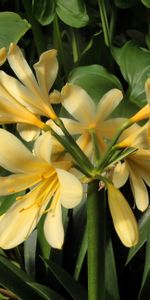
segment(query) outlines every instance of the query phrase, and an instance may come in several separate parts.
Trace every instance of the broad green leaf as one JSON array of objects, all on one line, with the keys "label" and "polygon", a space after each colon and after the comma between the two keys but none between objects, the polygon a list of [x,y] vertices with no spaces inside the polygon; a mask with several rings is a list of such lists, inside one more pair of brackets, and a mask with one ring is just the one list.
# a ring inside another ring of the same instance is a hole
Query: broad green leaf
[{"label": "broad green leaf", "polygon": [[59,266],[56,264],[52,262],[46,263],[48,262],[44,261],[45,263],[53,274],[66,290],[72,297],[75,300],[86,300],[87,298],[87,294],[85,289],[68,273]]},{"label": "broad green leaf", "polygon": [[41,295],[42,299],[51,300],[66,300],[63,297],[51,289],[43,285],[36,283],[29,283],[30,286]]},{"label": "broad green leaf", "polygon": [[103,66],[97,65],[92,65],[88,66],[78,67],[73,70],[72,71],[69,76],[69,82],[80,86],[85,89],[95,102],[97,103],[104,94],[108,91],[113,88],[117,88],[122,90],[122,87],[120,81],[112,74],[107,71]]},{"label": "broad green leaf", "polygon": [[139,243],[135,246],[130,249],[128,255],[126,262],[127,265],[130,261],[136,254],[141,248],[143,246],[147,239],[147,235],[148,229],[150,225],[150,208],[148,208],[145,213],[143,213],[139,221],[139,226],[140,236]]},{"label": "broad green leaf", "polygon": [[41,25],[46,25],[50,24],[53,20],[55,15],[55,1],[43,0],[32,0],[32,10],[34,17],[38,20]]},{"label": "broad green leaf", "polygon": [[150,0],[143,0],[141,1],[146,7],[150,8]]},{"label": "broad green leaf", "polygon": [[0,48],[4,47],[8,48],[10,43],[12,42],[17,43],[20,39],[26,32],[31,26],[30,25],[27,21],[28,20],[23,19],[17,14],[13,12],[0,12]]},{"label": "broad green leaf", "polygon": [[60,19],[66,24],[73,27],[78,28],[83,27],[87,25],[89,21],[89,17],[88,17],[84,0],[68,0],[70,1],[62,0],[56,0],[56,11]]},{"label": "broad green leaf", "polygon": [[127,82],[128,82],[129,86],[127,94],[129,99],[136,104],[141,107],[146,104],[146,102],[145,87],[144,89],[146,79],[150,76],[150,51],[146,49],[142,48],[141,48],[133,42],[129,41],[121,48],[114,48],[113,51],[114,56],[116,60],[116,61],[120,67],[122,74]]},{"label": "broad green leaf", "polygon": [[120,8],[125,9],[132,7],[138,4],[139,2],[139,0],[116,0],[114,1],[116,6]]},{"label": "broad green leaf", "polygon": [[37,230],[34,230],[28,238],[24,243],[24,255],[25,269],[28,275],[29,275],[34,278],[35,278],[36,260],[36,255],[37,237]]}]

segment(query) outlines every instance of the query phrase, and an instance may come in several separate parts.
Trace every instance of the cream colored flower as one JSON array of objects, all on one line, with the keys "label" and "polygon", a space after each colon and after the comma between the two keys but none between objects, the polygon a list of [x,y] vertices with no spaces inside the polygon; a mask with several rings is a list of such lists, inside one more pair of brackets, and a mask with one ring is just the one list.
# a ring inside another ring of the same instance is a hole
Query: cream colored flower
[{"label": "cream colored flower", "polygon": [[[19,80],[13,77],[8,75],[4,72],[0,70],[0,113],[1,111],[1,101],[4,107],[3,99],[6,99],[6,106],[8,101],[12,107],[14,102],[20,103],[34,114],[40,116],[45,116],[49,118],[55,119],[57,117],[50,103],[58,103],[59,93],[55,92],[49,95],[49,91],[53,84],[56,78],[58,70],[58,64],[56,56],[57,52],[53,49],[45,52],[41,55],[39,61],[34,65],[34,69],[36,74],[36,79],[32,71],[18,46],[12,43],[10,46],[9,51],[7,58],[10,66]],[[22,137],[28,140],[30,140],[38,136],[37,128],[33,127],[25,127],[21,124],[22,125],[18,125],[18,129]]]},{"label": "cream colored flower", "polygon": [[[91,130],[95,132],[99,147],[101,152],[104,152],[106,148],[106,139],[110,140],[122,123],[124,119],[120,118],[106,120],[109,116],[122,100],[123,96],[121,91],[117,89],[113,89],[106,93],[99,102],[97,106],[94,103],[91,98],[84,89],[76,85],[70,84],[66,84],[63,88],[61,92],[62,96],[62,104],[67,111],[73,116],[75,120],[62,118],[63,121],[70,134],[79,134],[80,136],[77,142],[86,154],[89,156],[92,154],[93,150],[91,135]],[[49,121],[48,123],[58,132],[62,134],[61,130],[60,130]]]},{"label": "cream colored flower", "polygon": [[128,203],[120,191],[116,188],[115,188],[113,184],[108,183],[107,185],[108,191],[108,201],[110,210],[114,225],[116,231],[119,237],[123,244],[127,247],[131,247],[137,244],[139,239],[139,235],[137,223],[133,213]]},{"label": "cream colored flower", "polygon": [[[149,147],[150,149],[149,128],[150,125],[149,122],[142,127],[135,125],[131,128],[126,130],[124,136],[128,136],[120,142],[118,144],[119,147],[132,147],[138,150],[124,158],[124,162],[119,162],[116,166],[114,170],[113,177],[113,181],[116,187],[119,188],[125,184],[128,178],[129,178],[131,188],[135,201],[136,205],[139,210],[144,211],[148,206],[149,202],[149,198],[147,189],[145,183],[150,187],[150,152]],[[131,133],[128,135],[129,131]]]},{"label": "cream colored flower", "polygon": [[41,216],[47,212],[44,225],[44,230],[47,241],[53,247],[61,249],[64,238],[64,232],[62,223],[61,206],[62,205],[67,208],[73,208],[82,200],[82,186],[78,179],[68,172],[59,168],[55,168],[52,164],[50,159],[51,155],[51,142],[50,135],[48,132],[37,139],[34,149],[34,155],[14,136],[10,133],[0,128],[0,139],[1,143],[0,152],[0,166],[15,174],[4,177],[0,177],[0,195],[9,195],[29,188],[30,190],[26,195],[18,197],[13,205],[9,208],[7,212],[0,217],[0,247],[7,249],[12,248],[23,242],[35,228]]}]

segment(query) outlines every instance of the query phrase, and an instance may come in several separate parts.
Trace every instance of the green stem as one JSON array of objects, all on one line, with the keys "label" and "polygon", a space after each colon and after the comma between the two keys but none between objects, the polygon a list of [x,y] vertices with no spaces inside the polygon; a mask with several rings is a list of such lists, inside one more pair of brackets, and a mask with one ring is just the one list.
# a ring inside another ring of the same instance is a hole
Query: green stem
[{"label": "green stem", "polygon": [[[88,190],[87,205],[87,216],[88,238],[88,290],[89,300],[105,300],[105,204],[104,197],[100,200],[100,194],[98,190],[99,188],[99,181],[94,181],[89,184]],[[103,193],[103,189],[101,192]]]},{"label": "green stem", "polygon": [[100,14],[102,25],[103,30],[104,38],[106,44],[109,48],[111,47],[111,43],[109,29],[108,21],[107,16],[106,10],[104,2],[104,0],[98,0],[98,2]]},{"label": "green stem", "polygon": [[96,167],[100,161],[100,154],[97,138],[95,132],[95,130],[92,130],[92,128],[90,132],[93,144],[94,156],[94,163]]},{"label": "green stem", "polygon": [[109,159],[116,149],[113,147],[124,130],[131,126],[132,124],[129,118],[128,120],[124,122],[124,123],[117,133],[112,140],[107,150],[102,159],[97,167],[97,171],[101,171],[107,164],[109,160]]},{"label": "green stem", "polygon": [[32,10],[31,1],[27,0],[21,0],[26,13],[27,17],[28,20],[31,25],[31,28],[32,30],[35,43],[38,54],[39,55],[43,52],[45,51],[45,47],[43,39],[43,35],[42,32],[41,27],[32,14]]},{"label": "green stem", "polygon": [[70,134],[64,125],[61,119],[57,118],[59,119],[55,120],[55,124],[59,127],[60,127],[62,131],[67,139],[70,146],[71,148],[72,146],[73,151],[84,166],[85,163],[86,168],[90,170],[92,175],[93,168],[94,168],[89,159],[88,158],[81,149]]}]

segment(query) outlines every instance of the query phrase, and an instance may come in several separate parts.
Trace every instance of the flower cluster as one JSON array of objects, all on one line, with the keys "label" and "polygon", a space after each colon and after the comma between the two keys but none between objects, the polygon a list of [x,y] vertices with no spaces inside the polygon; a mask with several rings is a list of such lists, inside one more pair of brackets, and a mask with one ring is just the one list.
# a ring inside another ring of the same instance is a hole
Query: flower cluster
[{"label": "flower cluster", "polygon": [[[68,83],[59,91],[54,90],[50,91],[57,76],[58,64],[55,50],[48,50],[41,55],[39,60],[34,66],[36,77],[26,61],[21,51],[17,45],[11,44],[7,55],[5,49],[0,49],[0,61],[1,65],[7,60],[18,79],[0,71],[0,124],[17,123],[17,129],[22,138],[27,141],[34,141],[34,146],[31,153],[16,136],[4,129],[0,128],[0,165],[12,174],[0,178],[0,195],[4,196],[23,191],[28,191],[21,196],[17,196],[15,201],[4,214],[0,216],[0,247],[7,249],[17,246],[25,240],[36,227],[41,217],[45,215],[44,228],[45,237],[52,247],[61,249],[64,239],[61,205],[69,210],[79,204],[83,197],[83,185],[94,180],[100,180],[108,191],[108,202],[115,229],[123,244],[128,247],[134,246],[138,241],[139,237],[137,223],[131,208],[119,189],[129,179],[136,206],[139,210],[144,211],[148,205],[148,193],[145,183],[150,187],[150,140],[149,136],[150,128],[149,122],[142,127],[134,123],[149,117],[150,113],[150,78],[146,83],[146,91],[148,104],[137,113],[129,119],[121,118],[108,118],[123,99],[122,91],[115,88],[107,92],[96,105],[84,89],[76,85]],[[73,118],[59,118],[55,112],[54,106],[59,103],[66,109]]]}]

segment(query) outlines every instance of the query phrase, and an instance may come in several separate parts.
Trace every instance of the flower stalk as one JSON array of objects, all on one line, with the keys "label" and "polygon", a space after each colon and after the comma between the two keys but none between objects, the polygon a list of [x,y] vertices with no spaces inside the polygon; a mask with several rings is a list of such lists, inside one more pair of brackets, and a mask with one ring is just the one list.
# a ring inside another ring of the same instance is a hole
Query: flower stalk
[{"label": "flower stalk", "polygon": [[99,181],[94,181],[89,184],[88,188],[87,205],[87,215],[88,237],[88,290],[89,300],[105,300],[105,216],[106,218],[104,195],[104,188],[101,192],[103,198],[100,200],[100,192],[98,191],[99,187]]}]

